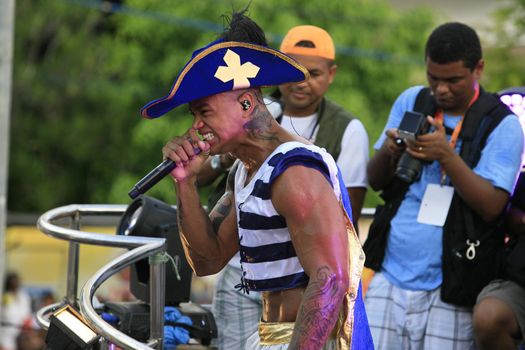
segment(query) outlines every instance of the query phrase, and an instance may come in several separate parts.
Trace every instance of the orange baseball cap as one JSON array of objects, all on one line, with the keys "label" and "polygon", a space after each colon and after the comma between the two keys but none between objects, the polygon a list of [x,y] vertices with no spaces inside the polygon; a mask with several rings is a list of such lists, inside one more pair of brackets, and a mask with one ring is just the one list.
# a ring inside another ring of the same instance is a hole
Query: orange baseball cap
[{"label": "orange baseball cap", "polygon": [[[324,29],[311,25],[302,25],[294,27],[288,31],[281,44],[280,51],[287,54],[293,54],[315,56],[326,58],[331,60],[335,60],[335,49],[333,41],[330,35]],[[308,41],[312,43],[313,47],[298,46],[299,42]]]}]

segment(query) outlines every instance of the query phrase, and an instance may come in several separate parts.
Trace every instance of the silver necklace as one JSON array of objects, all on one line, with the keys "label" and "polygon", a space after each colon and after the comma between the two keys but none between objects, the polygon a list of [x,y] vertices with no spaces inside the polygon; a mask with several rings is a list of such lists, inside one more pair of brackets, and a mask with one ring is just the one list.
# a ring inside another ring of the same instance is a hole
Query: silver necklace
[{"label": "silver necklace", "polygon": [[293,124],[293,121],[291,116],[288,116],[290,123],[291,126],[294,131],[297,135],[302,137],[312,142],[313,142],[313,134],[314,134],[316,129],[319,124],[319,117],[316,118],[316,120],[315,124],[312,129],[309,137],[307,138],[303,135],[298,132]]}]

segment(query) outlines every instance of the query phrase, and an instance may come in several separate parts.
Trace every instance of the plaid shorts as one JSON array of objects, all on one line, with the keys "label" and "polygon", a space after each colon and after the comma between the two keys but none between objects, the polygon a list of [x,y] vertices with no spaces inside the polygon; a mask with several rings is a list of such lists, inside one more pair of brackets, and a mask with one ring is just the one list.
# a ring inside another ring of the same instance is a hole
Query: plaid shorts
[{"label": "plaid shorts", "polygon": [[376,349],[394,350],[401,349],[417,350],[422,349],[429,350],[440,349],[454,350],[475,348],[473,337],[472,314],[472,309],[445,303],[440,300],[440,288],[429,291],[415,291],[402,289],[395,286],[386,279],[382,273],[376,273],[369,286],[365,300],[365,305],[374,342]]}]

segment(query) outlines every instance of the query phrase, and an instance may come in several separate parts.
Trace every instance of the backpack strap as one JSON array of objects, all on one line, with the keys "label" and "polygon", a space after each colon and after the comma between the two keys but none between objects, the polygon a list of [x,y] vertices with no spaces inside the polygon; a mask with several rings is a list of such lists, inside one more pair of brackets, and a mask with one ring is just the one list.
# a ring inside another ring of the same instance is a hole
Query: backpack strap
[{"label": "backpack strap", "polygon": [[431,93],[430,87],[425,87],[419,92],[416,98],[413,109],[415,111],[423,113],[425,115],[431,115],[433,116],[436,112],[438,108],[437,104],[434,97]]},{"label": "backpack strap", "polygon": [[460,155],[468,165],[472,168],[478,163],[481,155],[481,151],[485,145],[487,138],[491,133],[507,115],[512,114],[511,110],[499,100],[495,94],[486,93],[480,86],[480,96],[467,112],[464,119],[464,122],[460,137],[463,141]]},{"label": "backpack strap", "polygon": [[[465,116],[463,127],[460,137],[462,140],[462,145],[460,153],[461,158],[466,162],[469,168],[473,169],[477,164],[481,156],[481,152],[485,146],[487,140],[492,132],[506,116],[512,113],[508,107],[500,102],[499,98],[494,94],[487,93],[480,88],[480,96],[467,112]],[[462,199],[455,192],[453,202],[462,207],[462,211],[464,217],[465,231],[470,240],[473,241],[479,238],[474,212],[466,206]]]}]

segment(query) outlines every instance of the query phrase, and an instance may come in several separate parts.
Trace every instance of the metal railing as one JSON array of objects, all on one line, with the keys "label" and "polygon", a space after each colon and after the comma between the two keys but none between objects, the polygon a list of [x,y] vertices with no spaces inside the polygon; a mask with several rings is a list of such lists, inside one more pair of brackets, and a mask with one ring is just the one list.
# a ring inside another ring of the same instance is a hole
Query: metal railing
[{"label": "metal railing", "polygon": [[[165,301],[165,263],[160,259],[150,259],[150,307],[151,311],[150,324],[150,338],[147,344],[140,342],[116,329],[98,315],[93,306],[93,299],[96,291],[104,281],[124,268],[147,257],[164,254],[167,248],[166,239],[146,237],[114,235],[81,231],[81,219],[90,216],[122,216],[128,206],[123,205],[69,205],[50,210],[39,217],[37,224],[38,229],[44,233],[55,238],[69,241],[67,284],[66,296],[62,302],[50,305],[38,310],[36,317],[38,324],[47,330],[50,324],[49,315],[65,304],[69,304],[79,309],[89,326],[93,328],[102,338],[102,342],[107,344],[111,343],[126,349],[150,350],[163,348],[163,328],[164,324],[163,309]],[[79,244],[87,244],[130,249],[101,268],[84,284],[77,299],[78,286]],[[56,221],[70,218],[70,228],[58,225]]]},{"label": "metal railing", "polygon": [[[133,236],[111,235],[101,233],[81,231],[82,219],[93,219],[93,217],[121,217],[127,209],[127,205],[103,205],[69,205],[50,210],[39,217],[37,223],[38,229],[48,235],[61,240],[69,241],[66,295],[63,301],[46,306],[37,311],[36,316],[37,323],[46,330],[50,327],[49,315],[68,303],[78,309],[87,322],[102,338],[102,342],[108,344],[112,343],[125,349],[156,350],[163,349],[163,328],[164,324],[163,309],[165,301],[165,264],[162,259],[150,259],[150,306],[151,310],[150,325],[150,338],[147,344],[140,342],[117,330],[98,315],[93,306],[93,299],[96,291],[106,280],[126,267],[145,258],[165,254],[167,247],[166,239],[160,238]],[[101,268],[83,285],[78,298],[79,244],[86,244],[130,249]],[[371,208],[363,208],[362,217],[371,217],[375,211]],[[69,218],[69,229],[55,222]]]}]

